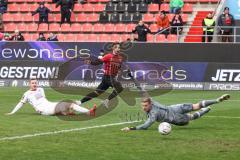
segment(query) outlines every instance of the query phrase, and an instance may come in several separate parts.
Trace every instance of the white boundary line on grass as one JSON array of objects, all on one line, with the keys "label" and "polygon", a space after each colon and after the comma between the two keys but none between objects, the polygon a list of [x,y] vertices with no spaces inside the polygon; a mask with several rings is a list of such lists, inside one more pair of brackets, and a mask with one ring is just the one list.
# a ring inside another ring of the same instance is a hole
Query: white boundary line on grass
[{"label": "white boundary line on grass", "polygon": [[[143,120],[139,120],[141,121],[137,121],[123,122],[115,123],[100,125],[88,127],[80,128],[67,129],[63,130],[55,131],[45,132],[32,134],[28,134],[20,136],[4,137],[0,138],[0,142],[10,140],[22,139],[35,137],[48,135],[52,135],[56,134],[72,132],[86,130],[98,128],[103,128],[112,126],[116,126],[126,124],[130,124],[140,122]],[[205,116],[203,117],[210,118],[217,118],[236,119],[240,119],[240,117],[223,116]]]},{"label": "white boundary line on grass", "polygon": [[3,141],[11,140],[22,139],[34,137],[40,136],[51,135],[63,133],[65,133],[79,131],[92,129],[99,128],[103,128],[112,126],[116,126],[126,124],[130,124],[140,122],[142,121],[131,121],[129,122],[123,122],[107,124],[95,126],[80,128],[76,128],[63,130],[55,131],[45,132],[32,134],[28,134],[20,136],[5,137],[1,138],[0,137],[0,142]]}]

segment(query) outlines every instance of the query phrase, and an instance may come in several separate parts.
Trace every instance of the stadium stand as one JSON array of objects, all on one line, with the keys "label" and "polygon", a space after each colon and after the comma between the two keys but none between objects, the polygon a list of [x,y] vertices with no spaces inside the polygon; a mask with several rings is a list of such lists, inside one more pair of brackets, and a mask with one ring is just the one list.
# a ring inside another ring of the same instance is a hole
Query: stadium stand
[{"label": "stadium stand", "polygon": [[[52,3],[52,0],[9,0],[7,13],[3,14],[4,31],[11,34],[17,29],[23,32],[26,40],[30,41],[34,41],[39,33],[42,32],[47,35],[51,32],[57,33],[59,40],[66,41],[106,41],[125,40],[130,37],[132,30],[139,20],[141,19],[148,24],[152,32],[156,33],[158,29],[155,23],[155,19],[159,14],[159,8],[158,4],[146,4],[144,0],[89,0],[84,4],[79,4],[76,2],[71,19],[71,24],[64,24],[60,25],[60,7],[56,8],[56,4]],[[218,2],[218,0],[184,0],[185,4],[182,10],[182,17],[185,24],[189,24],[192,26],[201,25],[200,23],[204,16],[206,16],[206,12],[198,12],[192,23],[188,17],[191,17],[195,7],[205,3],[214,4]],[[31,16],[31,13],[39,6],[38,3],[44,1],[46,6],[52,11],[49,15],[49,24],[45,24],[43,23],[38,25],[38,15]],[[177,42],[177,35],[169,35],[168,39],[161,35],[153,36],[155,35],[148,35],[148,42]],[[201,28],[196,29],[192,27],[184,39],[185,42],[200,41],[200,37],[191,37],[190,34],[200,34]],[[165,0],[165,3],[162,4],[160,10],[169,11],[169,0]],[[105,11],[107,11],[108,21],[100,20],[100,15]],[[168,14],[170,21],[174,15],[172,14]]]}]

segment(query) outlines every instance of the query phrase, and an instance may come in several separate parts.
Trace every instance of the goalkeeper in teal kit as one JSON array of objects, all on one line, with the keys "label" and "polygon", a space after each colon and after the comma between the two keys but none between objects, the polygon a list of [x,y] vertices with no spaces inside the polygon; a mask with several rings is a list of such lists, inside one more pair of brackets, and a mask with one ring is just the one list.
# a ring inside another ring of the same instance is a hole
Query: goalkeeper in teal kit
[{"label": "goalkeeper in teal kit", "polygon": [[[134,80],[136,85],[143,95],[141,103],[142,108],[146,113],[148,117],[144,124],[139,125],[135,127],[126,127],[120,130],[124,131],[139,130],[144,130],[150,127],[155,121],[160,122],[167,122],[171,124],[178,125],[187,125],[191,120],[195,120],[199,118],[209,112],[211,108],[208,106],[222,102],[229,99],[231,95],[225,94],[220,97],[216,99],[210,100],[204,100],[198,103],[194,104],[179,104],[167,106],[161,104],[151,99],[135,80]],[[193,111],[196,111],[192,113],[189,113]]]}]

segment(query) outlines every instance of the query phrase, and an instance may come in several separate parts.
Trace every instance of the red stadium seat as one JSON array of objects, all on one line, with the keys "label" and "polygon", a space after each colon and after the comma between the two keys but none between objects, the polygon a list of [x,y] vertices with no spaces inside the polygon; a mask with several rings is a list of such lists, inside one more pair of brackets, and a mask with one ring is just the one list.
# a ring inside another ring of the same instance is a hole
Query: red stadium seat
[{"label": "red stadium seat", "polygon": [[104,3],[111,1],[109,0],[98,0],[99,2]]},{"label": "red stadium seat", "polygon": [[29,11],[31,12],[36,11],[36,10],[39,6],[39,4],[35,3],[33,5],[32,3],[29,7]]},{"label": "red stadium seat", "polygon": [[147,37],[147,42],[154,42],[154,35],[150,34],[148,34]]},{"label": "red stadium seat", "polygon": [[71,28],[70,24],[65,24],[67,23],[61,25],[61,31],[64,32],[68,32],[72,31]]},{"label": "red stadium seat", "polygon": [[105,5],[100,3],[96,4],[95,5],[94,11],[96,12],[100,12],[104,11],[105,7]]},{"label": "red stadium seat", "polygon": [[159,5],[157,4],[150,4],[148,7],[148,11],[151,12],[158,12],[159,10]]},{"label": "red stadium seat", "polygon": [[65,39],[66,35],[64,34],[57,34],[57,37],[59,41],[65,41]]},{"label": "red stadium seat", "polygon": [[166,42],[166,40],[165,35],[161,34],[157,34],[159,35],[156,35],[156,42]]},{"label": "red stadium seat", "polygon": [[17,28],[16,24],[12,23],[8,23],[4,25],[4,31],[7,32],[13,32],[16,28],[17,30]]},{"label": "red stadium seat", "polygon": [[48,17],[48,21],[51,22],[57,22],[55,19],[55,15],[53,14],[49,14]]},{"label": "red stadium seat", "polygon": [[96,34],[89,34],[87,40],[87,41],[92,42],[98,42],[98,35]]},{"label": "red stadium seat", "polygon": [[121,41],[125,41],[131,37],[131,35],[129,34],[122,34],[121,37]]},{"label": "red stadium seat", "polygon": [[154,21],[154,17],[153,14],[144,14],[143,17],[143,21],[146,22],[153,22]]},{"label": "red stadium seat", "polygon": [[38,31],[41,32],[47,32],[48,30],[48,24],[44,23],[40,23],[42,24],[39,24]]},{"label": "red stadium seat", "polygon": [[25,3],[21,4],[17,4],[19,5],[18,8],[19,6],[19,11],[22,12],[29,12],[30,8],[29,4]]},{"label": "red stadium seat", "polygon": [[7,11],[10,12],[18,12],[19,10],[19,5],[15,3],[11,4],[8,4],[8,8]]},{"label": "red stadium seat", "polygon": [[183,23],[184,21],[186,23],[188,20],[188,14],[184,14],[180,15],[182,16]]},{"label": "red stadium seat", "polygon": [[79,22],[86,22],[88,18],[87,15],[88,14],[80,13],[82,14],[78,14],[77,17],[76,21]]},{"label": "red stadium seat", "polygon": [[27,27],[27,31],[32,32],[36,32],[38,28],[38,25],[35,23],[30,23],[32,24],[28,24]]},{"label": "red stadium seat", "polygon": [[49,26],[49,31],[52,32],[59,32],[61,28],[60,27],[59,23],[51,23]]},{"label": "red stadium seat", "polygon": [[102,24],[97,23],[93,25],[93,32],[103,32],[104,28],[104,25]]},{"label": "red stadium seat", "polygon": [[53,12],[60,12],[60,8],[62,7],[58,6],[56,9],[56,4],[52,4],[51,7],[47,7]]},{"label": "red stadium seat", "polygon": [[16,22],[22,22],[23,18],[21,14],[14,14],[13,17],[13,21]]},{"label": "red stadium seat", "polygon": [[54,17],[54,21],[57,22],[61,22],[61,15],[59,14],[55,14]]},{"label": "red stadium seat", "polygon": [[177,35],[172,34],[168,35],[167,39],[169,41],[167,42],[177,43],[178,42],[177,37]]},{"label": "red stadium seat", "polygon": [[93,13],[94,14],[89,14],[88,17],[87,22],[95,22],[99,21],[99,14]]},{"label": "red stadium seat", "polygon": [[33,20],[34,22],[38,22],[39,20],[39,14],[37,14],[33,16]]},{"label": "red stadium seat", "polygon": [[79,23],[75,23],[71,25],[71,31],[74,32],[80,32],[81,30],[81,25]]},{"label": "red stadium seat", "polygon": [[74,5],[74,12],[82,12],[83,10],[83,5],[78,3]]},{"label": "red stadium seat", "polygon": [[23,20],[25,22],[33,22],[33,17],[31,13],[26,13],[28,14],[22,14]]},{"label": "red stadium seat", "polygon": [[71,42],[75,42],[76,40],[76,35],[74,34],[66,34],[65,37],[65,41]]},{"label": "red stadium seat", "polygon": [[71,18],[70,21],[74,23],[75,21],[76,23],[76,14],[71,14]]},{"label": "red stadium seat", "polygon": [[88,37],[88,34],[77,34],[77,36],[76,41],[80,42],[84,42],[87,41]]},{"label": "red stadium seat", "polygon": [[183,12],[193,12],[193,8],[192,4],[184,4],[183,8],[182,9]]},{"label": "red stadium seat", "polygon": [[159,10],[169,12],[170,8],[169,9],[169,4],[162,4],[161,7],[161,9]]},{"label": "red stadium seat", "polygon": [[26,33],[24,33],[23,36],[26,42],[27,41],[32,41],[32,34]]},{"label": "red stadium seat", "polygon": [[157,32],[159,29],[157,24],[151,24],[150,27],[151,32]]},{"label": "red stadium seat", "polygon": [[82,25],[81,31],[84,32],[92,32],[92,24],[88,23],[86,23]]},{"label": "red stadium seat", "polygon": [[25,23],[21,23],[17,25],[17,29],[22,32],[24,31],[25,33],[26,29],[26,24]]},{"label": "red stadium seat", "polygon": [[38,39],[39,35],[40,34],[35,33],[37,34],[31,34],[31,41],[36,41]]},{"label": "red stadium seat", "polygon": [[110,42],[111,40],[111,35],[107,34],[101,34],[99,37],[99,42]]},{"label": "red stadium seat", "polygon": [[6,14],[3,14],[3,21],[6,22],[12,22],[13,20],[13,14],[8,13],[4,13]]},{"label": "red stadium seat", "polygon": [[114,29],[116,33],[117,31],[118,33],[121,32],[125,32],[126,31],[126,27],[125,24],[124,24],[118,23],[120,24],[116,24]]},{"label": "red stadium seat", "polygon": [[109,23],[110,24],[105,24],[104,28],[104,32],[114,32],[114,25]]},{"label": "red stadium seat", "polygon": [[133,30],[134,30],[136,26],[136,24],[127,24],[126,27],[126,32],[131,32],[131,34]]},{"label": "red stadium seat", "polygon": [[110,41],[113,42],[120,42],[121,40],[121,35],[119,34],[111,34],[110,37]]},{"label": "red stadium seat", "polygon": [[93,12],[93,8],[94,8],[93,4],[89,3],[85,4],[82,6],[82,11],[85,12]]}]

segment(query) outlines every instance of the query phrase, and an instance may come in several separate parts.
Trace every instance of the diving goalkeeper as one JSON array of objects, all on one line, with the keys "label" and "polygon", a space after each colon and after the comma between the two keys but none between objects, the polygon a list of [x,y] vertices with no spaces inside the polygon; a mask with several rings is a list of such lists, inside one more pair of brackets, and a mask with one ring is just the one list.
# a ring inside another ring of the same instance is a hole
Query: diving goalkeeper
[{"label": "diving goalkeeper", "polygon": [[[134,127],[126,127],[120,130],[124,131],[139,130],[144,130],[149,128],[155,121],[160,122],[167,122],[176,125],[187,125],[190,121],[195,120],[201,117],[210,111],[211,108],[208,106],[222,102],[229,99],[231,95],[225,94],[220,97],[216,99],[210,100],[204,100],[194,104],[178,104],[167,106],[164,105],[152,100],[147,93],[147,92],[142,89],[136,80],[133,79],[133,80],[140,91],[143,97],[142,98],[141,104],[143,111],[145,111],[148,117],[144,124],[139,125]],[[193,111],[196,111],[192,113],[189,113]],[[130,77],[132,77],[131,74]]]}]

